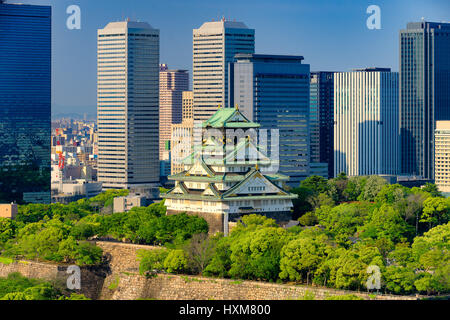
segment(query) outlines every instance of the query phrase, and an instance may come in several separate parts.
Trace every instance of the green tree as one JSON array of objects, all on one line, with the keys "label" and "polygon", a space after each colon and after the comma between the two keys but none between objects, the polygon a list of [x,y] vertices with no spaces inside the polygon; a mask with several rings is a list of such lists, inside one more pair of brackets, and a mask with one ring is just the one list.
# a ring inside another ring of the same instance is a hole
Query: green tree
[{"label": "green tree", "polygon": [[358,200],[363,201],[363,200],[368,201],[374,201],[379,192],[382,190],[383,186],[387,184],[386,180],[378,176],[373,175],[368,177],[364,185],[363,189],[361,193],[358,197]]},{"label": "green tree", "polygon": [[2,245],[2,244],[8,241],[9,240],[14,238],[16,231],[16,225],[14,221],[8,218],[4,218],[0,217],[0,249]]},{"label": "green tree", "polygon": [[202,274],[207,265],[209,264],[215,253],[215,249],[220,236],[213,237],[209,237],[205,232],[201,234],[196,234],[190,239],[189,243],[186,248],[186,252],[188,264],[189,269],[196,274]]},{"label": "green tree", "polygon": [[286,242],[287,238],[287,231],[281,228],[275,227],[267,227],[257,229],[253,231],[243,232],[238,236],[232,238],[230,259],[231,261],[231,267],[229,271],[229,276],[237,278],[267,280],[275,281],[278,277],[279,272],[280,254],[281,249]]},{"label": "green tree", "polygon": [[354,176],[356,177],[352,177],[348,178],[348,181],[344,190],[342,193],[346,201],[356,201],[364,189],[365,185],[367,181],[367,177],[363,176]]},{"label": "green tree", "polygon": [[166,258],[163,263],[164,268],[170,273],[181,273],[185,271],[186,271],[187,265],[187,259],[185,254],[183,250],[179,249],[174,249],[176,250],[170,250]]},{"label": "green tree", "polygon": [[160,248],[162,249],[146,250],[142,249],[137,251],[137,261],[139,261],[139,271],[141,275],[146,274],[150,272],[158,272],[164,270],[164,262],[169,252],[170,251],[164,248]]},{"label": "green tree", "polygon": [[310,275],[314,275],[315,271],[326,257],[326,236],[323,235],[317,238],[307,237],[301,237],[292,240],[284,246],[281,252],[280,269],[280,278],[296,281],[306,280],[307,286],[309,283]]},{"label": "green tree", "polygon": [[433,197],[442,197],[442,194],[438,189],[437,185],[432,183],[426,183],[422,188],[423,191],[427,192]]},{"label": "green tree", "polygon": [[369,221],[357,229],[361,237],[366,238],[379,239],[383,238],[391,240],[393,242],[397,242],[403,239],[407,239],[412,237],[413,229],[403,219],[400,213],[393,206],[384,203],[380,208],[375,208],[370,216]]},{"label": "green tree", "polygon": [[316,225],[319,221],[317,217],[314,212],[307,212],[307,213],[301,216],[298,220],[300,225],[305,226],[312,226]]},{"label": "green tree", "polygon": [[300,186],[302,188],[304,188],[309,189],[313,191],[314,195],[317,195],[321,193],[325,193],[330,190],[329,189],[328,182],[324,177],[316,175],[312,175],[301,181]]},{"label": "green tree", "polygon": [[445,198],[437,197],[429,197],[424,202],[423,212],[421,217],[420,222],[428,223],[430,228],[434,225],[448,222],[450,217],[450,200]]}]

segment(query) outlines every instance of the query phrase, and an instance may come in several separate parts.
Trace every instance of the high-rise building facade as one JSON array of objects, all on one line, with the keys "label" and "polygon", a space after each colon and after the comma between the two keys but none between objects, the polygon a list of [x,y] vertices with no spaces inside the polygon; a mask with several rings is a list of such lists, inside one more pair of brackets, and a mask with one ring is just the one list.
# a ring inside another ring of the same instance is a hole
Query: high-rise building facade
[{"label": "high-rise building facade", "polygon": [[152,28],[148,23],[125,21],[123,22],[111,22],[103,29],[98,30],[98,85],[97,99],[98,107],[97,111],[98,129],[98,180],[103,182],[103,189],[118,188],[135,188],[154,184],[159,182],[159,68],[159,30]]},{"label": "high-rise building facade", "polygon": [[333,177],[334,161],[334,137],[333,139],[334,131],[334,72],[311,72],[310,83],[310,112],[309,119],[310,141],[310,158],[312,163],[323,163],[328,165],[328,177]]},{"label": "high-rise building facade", "polygon": [[434,141],[435,121],[442,120],[450,120],[450,23],[437,23],[421,21],[423,22],[408,23],[406,29],[400,31],[400,70],[399,74],[400,88],[399,98],[400,102],[401,162],[401,172],[404,174],[418,176],[431,181],[434,177]]},{"label": "high-rise building facade", "polygon": [[184,91],[182,94],[182,123],[172,125],[171,144],[171,174],[176,174],[185,170],[182,160],[188,156],[193,151],[194,131],[193,106],[193,91]]},{"label": "high-rise building facade", "polygon": [[334,176],[342,172],[350,176],[373,175],[397,175],[399,171],[400,150],[398,125],[399,121],[398,98],[398,72],[390,72],[390,68],[370,68],[347,72],[338,72],[334,74]]},{"label": "high-rise building facade", "polygon": [[435,171],[434,175],[436,184],[438,188],[441,192],[450,193],[450,121],[437,121],[436,126],[434,138],[435,140],[435,165],[434,167]]},{"label": "high-rise building facade", "polygon": [[302,64],[303,56],[295,56],[265,55],[257,54],[236,54],[234,63],[230,64],[230,102],[238,105],[240,110],[247,118],[260,124],[262,129],[267,129],[270,138],[270,129],[279,129],[279,172],[290,177],[288,184],[296,188],[309,174],[309,136],[308,132],[310,73],[310,65]]},{"label": "high-rise building facade", "polygon": [[193,119],[193,91],[183,91],[182,96],[182,121],[186,120],[190,120]]},{"label": "high-rise building facade", "polygon": [[46,203],[50,202],[51,168],[50,163],[51,141],[51,20],[52,12],[50,6],[21,5],[0,3],[0,202],[27,202],[27,199],[33,199],[33,195],[39,194]]},{"label": "high-rise building facade", "polygon": [[254,29],[250,29],[242,22],[227,21],[223,19],[220,21],[206,22],[199,28],[193,30],[193,81],[194,103],[194,119],[205,121],[217,111],[219,105],[228,107],[228,63],[232,62],[235,54],[240,53],[254,53],[255,47],[255,33]]},{"label": "high-rise building facade", "polygon": [[159,84],[159,147],[159,154],[160,160],[169,160],[170,145],[171,133],[171,128],[173,124],[178,124],[182,122],[182,103],[183,91],[189,90],[189,75],[187,70],[169,70],[166,64],[162,64],[160,67]]}]

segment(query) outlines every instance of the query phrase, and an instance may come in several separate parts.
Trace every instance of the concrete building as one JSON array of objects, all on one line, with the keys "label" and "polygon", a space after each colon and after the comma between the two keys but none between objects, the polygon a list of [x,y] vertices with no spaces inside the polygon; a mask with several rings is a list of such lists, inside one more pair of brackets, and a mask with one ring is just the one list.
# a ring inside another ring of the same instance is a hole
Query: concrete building
[{"label": "concrete building", "polygon": [[113,207],[113,211],[114,213],[121,212],[127,212],[131,210],[131,208],[136,207],[141,207],[146,205],[146,199],[144,196],[134,195],[128,195],[130,196],[122,197],[115,197],[114,200]]},{"label": "concrete building", "polygon": [[450,193],[450,121],[437,121],[436,123],[435,136],[434,134],[435,141],[434,146],[435,144],[435,171],[434,175],[435,179],[435,183],[441,192]]},{"label": "concrete building", "polygon": [[429,180],[434,180],[434,143],[435,121],[450,120],[450,23],[439,23],[422,21],[418,22],[408,23],[406,29],[400,30],[400,61],[399,65],[400,101],[401,165],[401,174],[413,175]]},{"label": "concrete building", "polygon": [[[50,199],[50,163],[51,141],[50,137],[51,129],[51,38],[52,8],[48,6],[43,6],[19,4],[7,4],[0,0],[0,173],[0,201],[5,203],[16,202],[20,203],[32,201],[35,197],[29,195],[35,192],[38,198],[45,191]],[[24,199],[24,192],[29,196]]]},{"label": "concrete building", "polygon": [[292,201],[297,196],[285,191],[282,186],[289,178],[281,174],[265,174],[264,171],[273,164],[272,160],[260,151],[260,147],[252,136],[242,136],[238,138],[228,131],[233,128],[250,129],[258,129],[260,125],[249,120],[238,110],[234,108],[220,108],[210,119],[202,124],[204,131],[201,147],[195,148],[193,153],[183,161],[185,166],[184,171],[168,177],[175,182],[175,187],[163,195],[168,215],[184,212],[202,217],[209,223],[209,233],[221,232],[228,234],[229,221],[238,221],[242,215],[253,213],[263,215],[274,218],[278,221],[289,221],[291,217]]},{"label": "concrete building", "polygon": [[303,56],[266,55],[256,54],[236,54],[234,63],[230,63],[230,103],[237,104],[241,112],[250,120],[259,123],[262,129],[268,129],[270,134],[271,129],[279,129],[279,172],[289,177],[288,185],[297,188],[301,181],[309,175],[309,132],[308,134],[310,68],[309,64],[302,64]]},{"label": "concrete building", "polygon": [[160,160],[169,160],[169,155],[170,149],[166,147],[167,142],[170,141],[171,135],[171,129],[173,124],[178,124],[182,122],[182,103],[183,91],[189,90],[189,75],[187,70],[169,70],[166,64],[160,65],[159,95],[159,156]]},{"label": "concrete building", "polygon": [[145,22],[123,21],[125,22],[111,22],[103,29],[98,30],[98,141],[98,180],[103,182],[103,189],[127,189],[145,186],[153,186],[158,183],[160,170],[159,161],[159,30],[155,29]]},{"label": "concrete building", "polygon": [[334,115],[334,175],[344,172],[350,176],[373,175],[397,175],[399,171],[400,152],[399,139],[398,82],[398,72],[390,72],[390,68],[370,68],[346,72],[340,72],[334,73],[334,102],[335,106]]},{"label": "concrete building", "polygon": [[232,62],[235,54],[240,53],[254,53],[255,47],[255,29],[249,29],[243,22],[228,21],[224,19],[218,21],[206,22],[199,28],[193,30],[193,83],[194,105],[194,119],[204,121],[213,115],[217,110],[219,105],[224,106],[229,106],[228,101],[228,63]]},{"label": "concrete building", "polygon": [[310,110],[309,121],[310,143],[310,156],[311,162],[316,164],[314,168],[323,168],[325,163],[328,167],[326,177],[332,178],[334,175],[334,101],[334,72],[320,72],[311,72],[310,85]]},{"label": "concrete building", "polygon": [[15,219],[18,213],[18,206],[16,203],[13,203],[9,204],[0,204],[0,218],[4,218]]}]

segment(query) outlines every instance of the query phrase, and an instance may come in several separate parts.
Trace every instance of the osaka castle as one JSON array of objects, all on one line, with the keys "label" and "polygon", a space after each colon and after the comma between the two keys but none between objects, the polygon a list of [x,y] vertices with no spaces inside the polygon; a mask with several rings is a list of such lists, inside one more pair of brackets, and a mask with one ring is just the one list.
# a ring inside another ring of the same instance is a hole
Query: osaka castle
[{"label": "osaka castle", "polygon": [[[259,124],[248,120],[237,108],[219,108],[215,114],[201,125],[199,138],[194,137],[194,144],[192,153],[181,161],[185,170],[167,178],[175,182],[175,186],[164,195],[168,215],[184,212],[202,217],[209,223],[209,233],[223,232],[226,236],[229,231],[229,222],[237,222],[241,216],[248,214],[257,214],[266,216],[280,222],[289,221],[291,217],[292,201],[297,196],[284,190],[283,183],[290,178],[276,172],[278,160],[267,157],[265,152],[267,147],[257,143]],[[278,148],[277,144],[271,148]]]}]

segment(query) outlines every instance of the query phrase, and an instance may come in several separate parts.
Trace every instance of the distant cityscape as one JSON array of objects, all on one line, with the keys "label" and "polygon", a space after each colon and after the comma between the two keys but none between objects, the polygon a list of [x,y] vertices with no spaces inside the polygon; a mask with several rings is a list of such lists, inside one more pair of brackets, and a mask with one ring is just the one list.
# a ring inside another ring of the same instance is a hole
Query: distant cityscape
[{"label": "distant cityscape", "polygon": [[[242,22],[221,19],[205,22],[192,31],[193,57],[193,90],[189,91],[189,70],[175,70],[160,61],[160,31],[146,22],[118,21],[99,27],[97,37],[97,73],[97,114],[77,113],[51,115],[51,8],[47,6],[21,5],[1,3],[1,13],[8,18],[0,21],[1,30],[7,30],[0,53],[2,67],[0,95],[1,113],[0,165],[2,169],[0,202],[34,203],[71,202],[84,197],[92,197],[107,189],[129,189],[129,203],[150,203],[161,200],[160,187],[171,190],[165,197],[178,190],[184,205],[178,209],[198,214],[218,213],[225,216],[233,212],[231,202],[223,197],[254,168],[249,164],[233,167],[223,162],[218,167],[204,164],[204,156],[194,152],[195,146],[205,147],[205,138],[195,139],[196,127],[202,132],[219,128],[226,137],[226,124],[235,129],[247,128],[245,123],[255,123],[259,129],[270,130],[268,141],[277,144],[277,153],[275,177],[247,181],[248,189],[238,210],[265,210],[264,199],[270,199],[269,182],[280,181],[275,184],[286,190],[298,187],[301,181],[312,175],[333,178],[344,172],[348,176],[380,175],[390,182],[414,187],[434,181],[442,192],[450,192],[450,156],[446,147],[450,140],[450,23],[424,21],[408,23],[399,33],[400,71],[395,73],[387,66],[369,66],[348,71],[318,70],[306,63],[304,56],[255,54],[255,31]],[[237,111],[238,119],[222,119],[221,126],[206,124],[227,109]],[[259,148],[257,140],[251,139],[245,150]],[[235,146],[250,138],[240,137]],[[185,162],[193,151],[192,162]],[[242,177],[230,179],[239,172]],[[26,41],[28,50],[22,50]],[[177,203],[168,199],[166,204]]]}]

